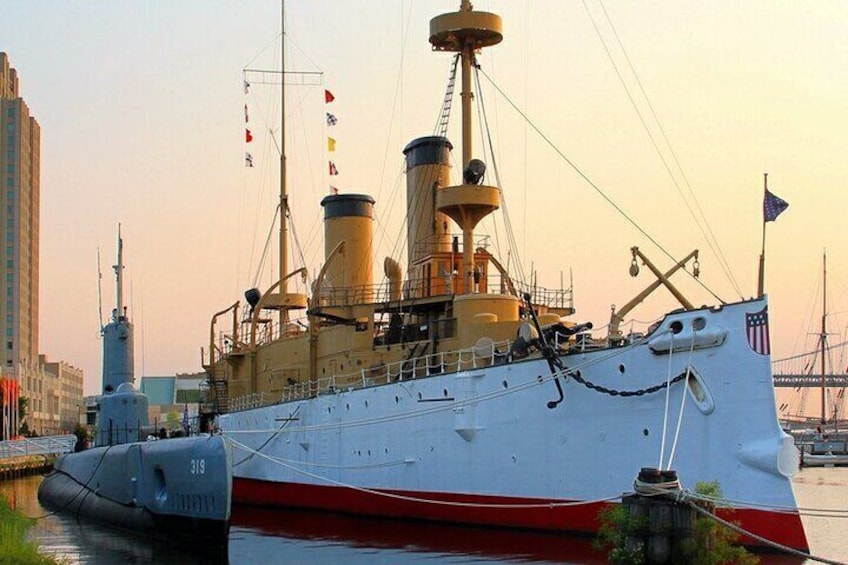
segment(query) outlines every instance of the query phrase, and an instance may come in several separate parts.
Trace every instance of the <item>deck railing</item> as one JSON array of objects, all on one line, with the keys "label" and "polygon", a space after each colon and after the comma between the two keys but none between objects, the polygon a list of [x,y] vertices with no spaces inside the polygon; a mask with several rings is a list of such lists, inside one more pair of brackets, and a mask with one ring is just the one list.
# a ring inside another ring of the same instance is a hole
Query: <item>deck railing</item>
[{"label": "deck railing", "polygon": [[[231,399],[230,410],[237,411],[260,407],[264,405],[308,398],[313,396],[376,386],[426,377],[439,374],[452,373],[486,367],[506,361],[512,350],[514,341],[504,340],[485,347],[477,346],[453,351],[432,353],[369,368],[363,368],[355,372],[319,378],[316,382],[299,382],[285,387],[279,397],[265,393],[252,393]],[[574,342],[575,337],[555,332],[553,346],[562,351],[569,346],[588,347],[590,339],[579,339]]]}]

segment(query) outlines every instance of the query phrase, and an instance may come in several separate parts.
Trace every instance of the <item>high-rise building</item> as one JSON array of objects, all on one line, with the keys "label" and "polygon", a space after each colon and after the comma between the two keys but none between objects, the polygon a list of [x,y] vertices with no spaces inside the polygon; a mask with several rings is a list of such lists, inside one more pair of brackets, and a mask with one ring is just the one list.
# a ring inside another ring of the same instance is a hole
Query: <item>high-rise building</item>
[{"label": "high-rise building", "polygon": [[[19,81],[16,70],[11,67],[6,53],[0,52],[0,235],[0,270],[3,274],[0,284],[0,341],[2,374],[21,376],[29,369],[36,369],[39,362],[39,259],[40,125],[30,114],[27,104],[19,95]],[[27,383],[21,379],[22,389],[27,389]]]}]

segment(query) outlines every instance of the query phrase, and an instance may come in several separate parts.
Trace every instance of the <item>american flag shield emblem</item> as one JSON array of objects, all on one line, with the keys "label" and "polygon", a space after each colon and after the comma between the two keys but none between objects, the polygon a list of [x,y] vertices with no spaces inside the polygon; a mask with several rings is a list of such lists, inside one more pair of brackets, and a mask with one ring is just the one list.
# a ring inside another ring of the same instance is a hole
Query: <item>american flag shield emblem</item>
[{"label": "american flag shield emblem", "polygon": [[763,355],[770,355],[770,349],[769,330],[767,306],[760,311],[755,313],[746,313],[746,327],[747,339],[750,347],[757,353]]}]

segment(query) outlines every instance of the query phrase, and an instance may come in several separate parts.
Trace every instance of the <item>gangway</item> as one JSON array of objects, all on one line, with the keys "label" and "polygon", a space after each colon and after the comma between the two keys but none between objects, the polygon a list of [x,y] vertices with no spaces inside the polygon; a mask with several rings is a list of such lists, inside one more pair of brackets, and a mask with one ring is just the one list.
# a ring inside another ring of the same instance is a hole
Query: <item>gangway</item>
[{"label": "gangway", "polygon": [[48,436],[0,441],[0,460],[31,456],[41,456],[56,455],[73,452],[73,451],[78,438],[72,434],[56,436]]}]

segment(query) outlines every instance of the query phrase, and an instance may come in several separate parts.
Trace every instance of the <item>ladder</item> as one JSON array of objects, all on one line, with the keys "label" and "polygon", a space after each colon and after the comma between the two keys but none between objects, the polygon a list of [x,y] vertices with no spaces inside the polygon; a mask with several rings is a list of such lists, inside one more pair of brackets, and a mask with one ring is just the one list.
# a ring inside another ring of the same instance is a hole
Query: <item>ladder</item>
[{"label": "ladder", "polygon": [[449,79],[438,122],[435,130],[436,134],[442,137],[446,137],[449,122],[455,85],[456,73],[460,56],[458,53],[454,58],[451,68]]}]

